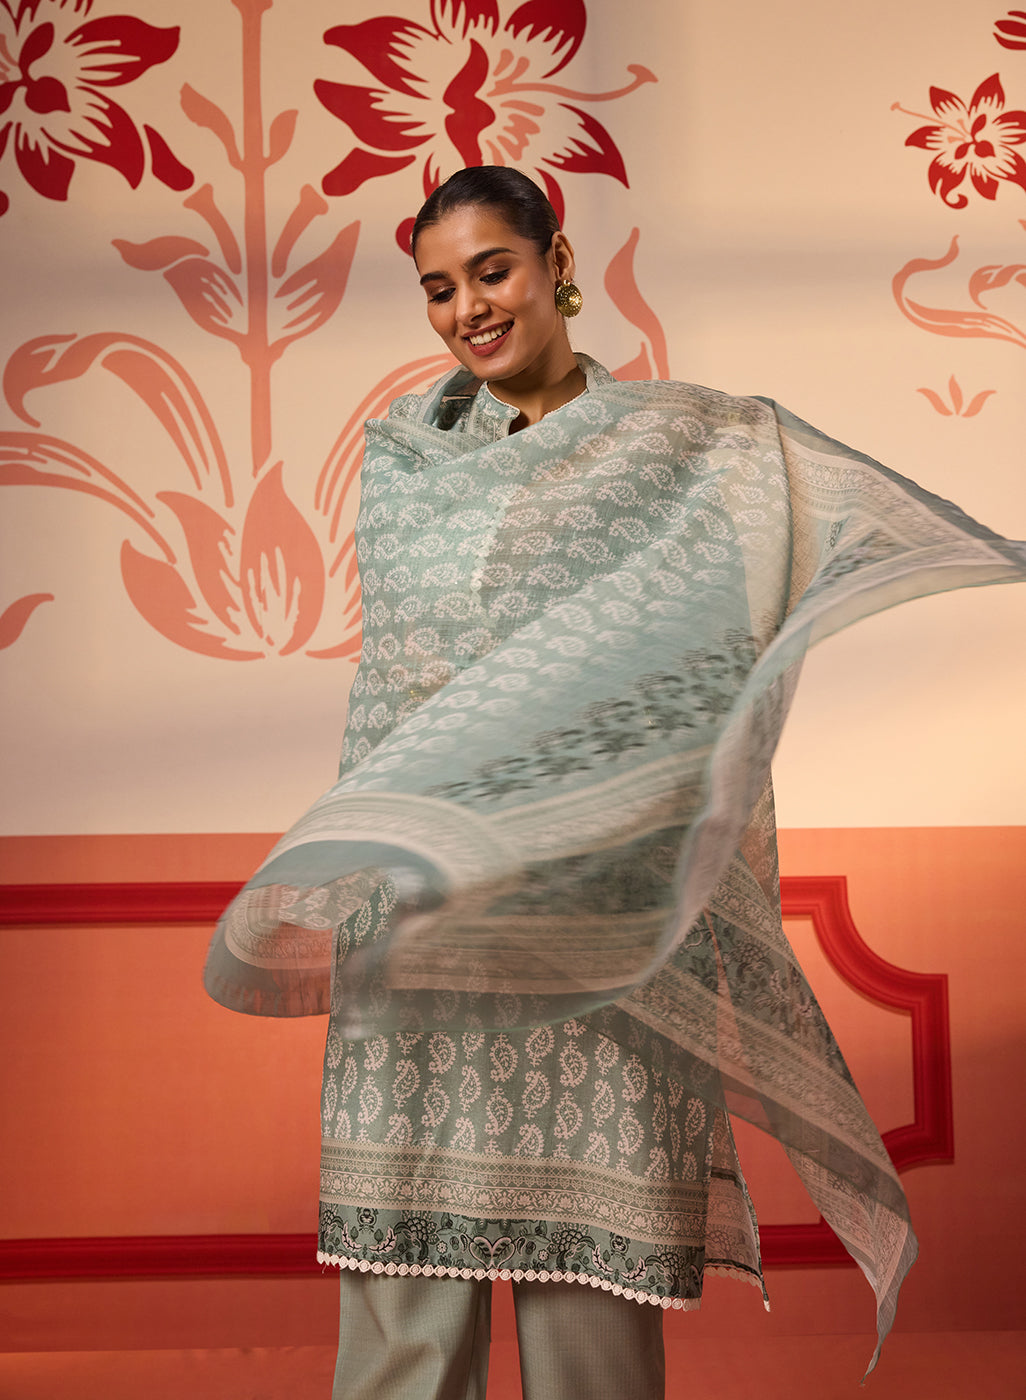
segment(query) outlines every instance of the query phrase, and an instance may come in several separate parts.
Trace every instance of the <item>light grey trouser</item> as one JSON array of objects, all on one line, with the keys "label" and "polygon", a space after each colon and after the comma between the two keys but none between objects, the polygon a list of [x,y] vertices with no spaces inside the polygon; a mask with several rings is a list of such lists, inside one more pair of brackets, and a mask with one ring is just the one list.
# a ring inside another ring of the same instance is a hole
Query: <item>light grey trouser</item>
[{"label": "light grey trouser", "polygon": [[[386,1276],[343,1269],[341,1279],[340,1343],[332,1400],[486,1400],[492,1286],[488,1280]],[[666,1385],[661,1309],[578,1283],[524,1282],[513,1286],[524,1400],[663,1400]]]}]

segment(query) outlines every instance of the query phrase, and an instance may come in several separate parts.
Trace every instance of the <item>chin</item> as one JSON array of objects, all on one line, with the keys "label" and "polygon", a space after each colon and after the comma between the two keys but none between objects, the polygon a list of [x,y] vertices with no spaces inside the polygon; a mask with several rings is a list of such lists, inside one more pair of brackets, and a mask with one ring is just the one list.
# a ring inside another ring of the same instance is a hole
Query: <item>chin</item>
[{"label": "chin", "polygon": [[470,355],[457,355],[459,362],[477,378],[483,381],[506,379],[517,372],[499,364],[493,365],[488,359],[482,360]]}]

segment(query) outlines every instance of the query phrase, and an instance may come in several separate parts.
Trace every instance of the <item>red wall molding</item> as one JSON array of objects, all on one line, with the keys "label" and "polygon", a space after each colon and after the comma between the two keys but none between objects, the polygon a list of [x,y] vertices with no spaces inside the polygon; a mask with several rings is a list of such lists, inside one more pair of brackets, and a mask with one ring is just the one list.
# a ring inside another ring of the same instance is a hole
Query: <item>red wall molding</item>
[{"label": "red wall molding", "polygon": [[[910,972],[885,961],[864,942],[852,918],[847,897],[847,882],[845,876],[790,876],[781,878],[782,911],[785,918],[808,917],[829,962],[847,985],[878,1005],[911,1015],[914,1122],[885,1132],[882,1139],[898,1171],[926,1163],[950,1162],[954,1159],[952,1090],[947,975]],[[761,1226],[759,1236],[765,1264],[783,1267],[824,1266],[854,1263],[823,1218],[817,1224]]]},{"label": "red wall molding", "polygon": [[[906,971],[883,960],[864,942],[851,917],[845,876],[789,876],[780,880],[784,918],[808,917],[829,961],[847,985],[877,1004],[911,1016],[914,1121],[884,1133],[885,1143],[899,1172],[924,1163],[954,1160],[947,976]],[[314,1235],[232,1235],[0,1240],[0,1280],[190,1277],[225,1275],[316,1275],[325,1271],[316,1261]],[[16,885],[0,887],[0,925],[44,925],[213,923],[237,891],[238,884],[221,882]],[[821,1267],[853,1263],[825,1221],[814,1224],[766,1225],[759,1232],[766,1267]]]},{"label": "red wall molding", "polygon": [[134,883],[117,883],[0,885],[0,925],[45,925],[207,923],[213,925],[240,888],[239,882],[168,882]]},{"label": "red wall molding", "polygon": [[848,907],[846,878],[842,876],[789,876],[780,881],[784,917],[808,917],[829,961],[847,985],[878,1005],[911,1015],[914,1122],[887,1131],[882,1138],[898,1171],[921,1164],[954,1160],[951,1063],[947,975],[907,971],[884,960],[862,940]]},{"label": "red wall molding", "polygon": [[136,1278],[143,1279],[224,1276],[313,1275],[332,1272],[316,1262],[317,1237],[313,1234],[279,1234],[49,1238],[0,1241],[0,1281],[25,1281]]}]

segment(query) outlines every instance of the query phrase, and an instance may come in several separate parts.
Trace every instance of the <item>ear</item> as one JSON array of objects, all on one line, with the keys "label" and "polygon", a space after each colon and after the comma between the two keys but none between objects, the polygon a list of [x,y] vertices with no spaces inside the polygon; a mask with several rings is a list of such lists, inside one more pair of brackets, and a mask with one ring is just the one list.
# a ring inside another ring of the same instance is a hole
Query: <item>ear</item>
[{"label": "ear", "polygon": [[557,283],[566,280],[573,280],[575,273],[575,260],[572,246],[562,231],[557,231],[553,235],[550,247],[550,257]]}]

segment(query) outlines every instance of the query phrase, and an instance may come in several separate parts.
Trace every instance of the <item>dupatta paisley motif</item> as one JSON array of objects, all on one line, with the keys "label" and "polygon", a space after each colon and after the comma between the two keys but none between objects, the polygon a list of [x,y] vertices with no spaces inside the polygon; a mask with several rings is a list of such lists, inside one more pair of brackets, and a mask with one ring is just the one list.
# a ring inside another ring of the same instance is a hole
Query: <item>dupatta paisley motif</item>
[{"label": "dupatta paisley motif", "polygon": [[396,400],[386,420],[368,423],[357,545],[364,595],[364,652],[351,695],[340,778],[287,833],[223,917],[209,958],[206,988],[223,1005],[259,1015],[333,1013],[333,1024],[350,1039],[394,1029],[529,1027],[573,1016],[632,1048],[648,1042],[702,1099],[756,1123],[780,1139],[815,1202],[876,1289],[881,1340],[916,1248],[900,1183],[781,927],[769,766],[806,647],[859,618],[929,592],[1026,578],[1026,546],[1005,541],[942,500],[810,427],[773,403],[671,382],[619,383],[582,355],[588,392],[511,437],[515,412],[458,369],[425,394]]}]

